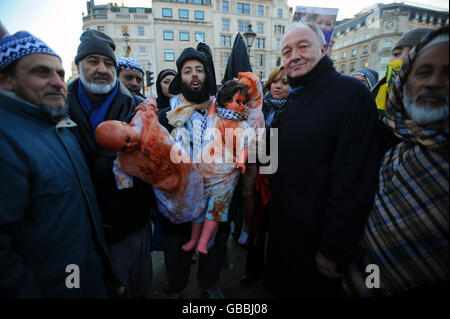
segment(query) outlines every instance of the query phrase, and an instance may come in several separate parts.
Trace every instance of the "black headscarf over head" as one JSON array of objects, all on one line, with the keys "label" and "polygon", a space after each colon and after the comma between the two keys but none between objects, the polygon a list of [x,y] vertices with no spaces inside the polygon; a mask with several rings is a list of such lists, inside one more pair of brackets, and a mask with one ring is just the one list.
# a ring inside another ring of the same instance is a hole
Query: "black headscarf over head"
[{"label": "black headscarf over head", "polygon": [[170,106],[170,98],[164,95],[162,90],[161,83],[164,78],[170,75],[176,76],[177,72],[175,70],[169,69],[164,69],[158,74],[156,82],[157,98],[157,105],[159,109],[161,109]]},{"label": "black headscarf over head", "polygon": [[[211,85],[215,85],[210,70],[207,66],[207,58],[205,54],[191,47],[189,47],[183,50],[176,62],[178,72],[171,84],[169,88],[169,93],[177,95],[175,94],[183,93],[184,97],[188,100],[193,102],[200,103],[206,101],[212,94],[212,90]],[[191,60],[196,60],[203,64],[204,69],[206,77],[203,85],[203,89],[199,92],[194,92],[182,83],[181,74],[182,68],[185,62]]]}]

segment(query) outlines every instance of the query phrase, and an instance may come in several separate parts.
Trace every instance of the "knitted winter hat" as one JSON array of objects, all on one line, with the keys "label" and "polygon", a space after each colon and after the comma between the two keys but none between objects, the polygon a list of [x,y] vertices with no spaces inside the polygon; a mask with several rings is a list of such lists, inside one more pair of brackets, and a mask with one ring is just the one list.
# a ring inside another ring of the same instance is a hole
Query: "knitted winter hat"
[{"label": "knitted winter hat", "polygon": [[101,32],[94,30],[86,30],[80,37],[80,43],[78,47],[77,54],[75,58],[75,64],[78,64],[79,61],[90,54],[98,54],[106,56],[110,58],[114,61],[115,66],[117,67],[117,63],[114,51],[116,47],[114,41],[107,35]]},{"label": "knitted winter hat", "polygon": [[378,81],[378,73],[375,71],[370,69],[364,68],[362,69],[357,70],[351,74],[352,76],[358,74],[364,76],[368,82],[370,87],[368,88],[372,89],[375,86]]},{"label": "knitted winter hat", "polygon": [[419,29],[414,29],[404,34],[399,40],[396,44],[393,50],[397,49],[398,48],[406,46],[412,48],[420,41],[422,37],[434,29],[426,28],[417,28]]},{"label": "knitted winter hat", "polygon": [[34,36],[28,32],[24,31],[19,31],[12,35],[8,34],[3,36],[0,40],[0,69],[6,68],[10,63],[23,57],[30,54],[42,53],[52,55],[57,57],[62,61],[60,57],[48,46],[41,40]]},{"label": "knitted winter hat", "polygon": [[120,73],[120,71],[125,69],[135,71],[142,72],[140,73],[144,74],[144,71],[142,67],[135,59],[129,58],[121,58],[117,59],[117,73]]}]

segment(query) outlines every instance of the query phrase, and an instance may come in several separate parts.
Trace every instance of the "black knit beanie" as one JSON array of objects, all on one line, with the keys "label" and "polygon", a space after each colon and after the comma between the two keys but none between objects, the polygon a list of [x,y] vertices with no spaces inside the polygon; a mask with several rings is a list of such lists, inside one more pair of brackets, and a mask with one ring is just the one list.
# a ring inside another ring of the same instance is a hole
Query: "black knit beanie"
[{"label": "black knit beanie", "polygon": [[115,66],[117,67],[117,63],[116,58],[114,52],[116,46],[113,40],[107,35],[101,32],[94,30],[88,30],[83,32],[80,38],[80,43],[78,47],[77,54],[75,58],[75,64],[78,64],[78,62],[88,55],[93,54],[98,54],[106,56],[110,58],[114,61]]}]

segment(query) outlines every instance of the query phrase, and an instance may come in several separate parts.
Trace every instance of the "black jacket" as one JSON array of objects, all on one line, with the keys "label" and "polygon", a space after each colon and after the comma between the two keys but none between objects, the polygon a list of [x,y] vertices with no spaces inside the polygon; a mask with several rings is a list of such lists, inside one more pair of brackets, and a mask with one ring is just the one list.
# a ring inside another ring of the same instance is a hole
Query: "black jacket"
[{"label": "black jacket", "polygon": [[[90,122],[78,100],[77,93],[79,80],[75,80],[69,86],[69,94],[68,98],[69,112],[71,119],[79,125],[71,130],[79,141],[88,165],[105,225],[105,234],[108,241],[112,242],[120,240],[129,234],[141,228],[149,221],[150,209],[155,202],[152,186],[134,177],[134,188],[122,190],[117,189],[114,175],[112,170],[113,162],[116,157],[116,153],[102,148],[96,143]],[[117,120],[129,123],[135,114],[135,101],[124,85],[120,83],[120,88],[104,120]]]},{"label": "black jacket", "polygon": [[305,86],[297,94],[290,97],[279,126],[278,170],[271,178],[272,202],[270,214],[268,253],[269,273],[283,282],[297,282],[310,278],[316,271],[315,256],[318,250],[329,258],[341,264],[348,262],[352,257],[361,255],[362,251],[357,242],[365,224],[374,196],[378,178],[377,114],[375,103],[368,89],[359,81],[331,70]]}]

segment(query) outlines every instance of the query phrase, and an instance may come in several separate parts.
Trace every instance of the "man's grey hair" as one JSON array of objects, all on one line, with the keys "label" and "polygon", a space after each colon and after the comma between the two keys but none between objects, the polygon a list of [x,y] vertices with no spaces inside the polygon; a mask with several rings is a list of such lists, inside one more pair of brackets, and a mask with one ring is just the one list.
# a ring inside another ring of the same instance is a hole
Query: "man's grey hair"
[{"label": "man's grey hair", "polygon": [[320,46],[324,46],[322,45],[326,44],[325,37],[322,30],[315,24],[312,23],[302,22],[297,21],[288,26],[286,31],[282,39],[282,41],[283,41],[288,32],[298,27],[306,27],[304,26],[311,28],[316,34],[318,38]]}]

